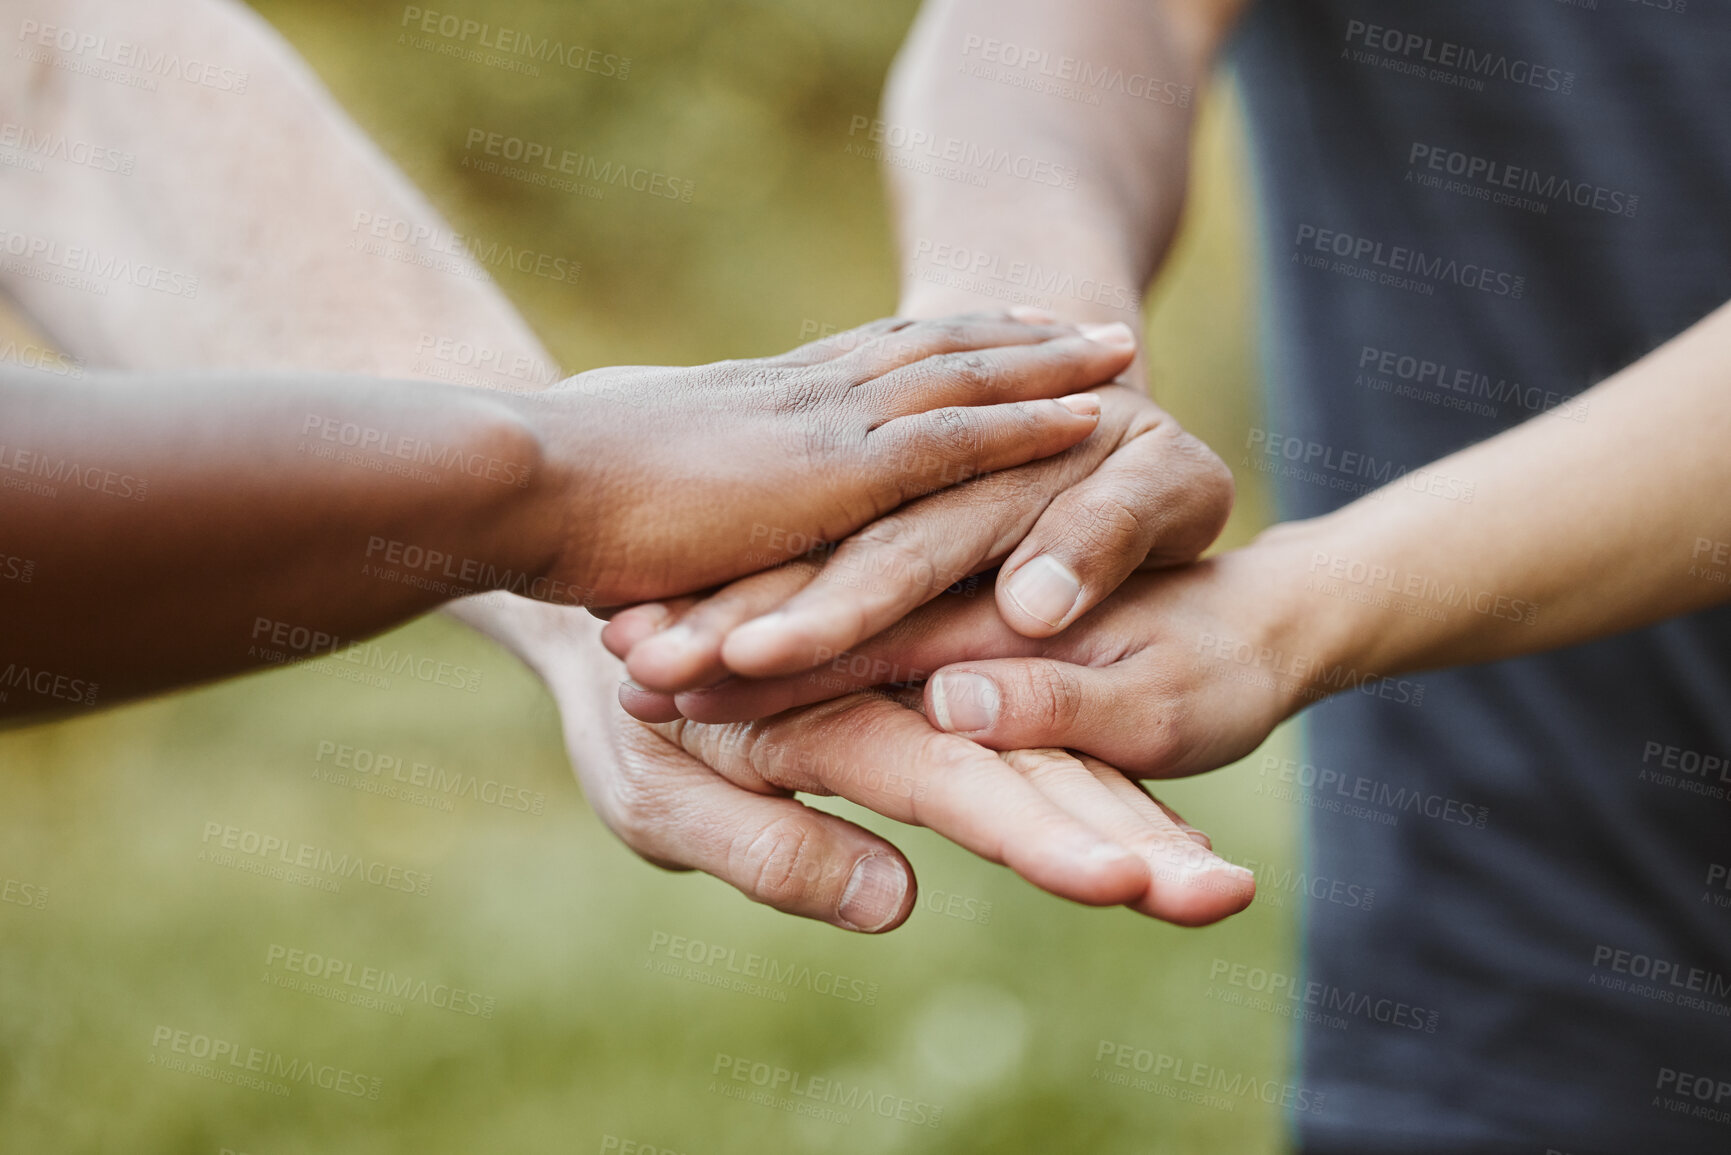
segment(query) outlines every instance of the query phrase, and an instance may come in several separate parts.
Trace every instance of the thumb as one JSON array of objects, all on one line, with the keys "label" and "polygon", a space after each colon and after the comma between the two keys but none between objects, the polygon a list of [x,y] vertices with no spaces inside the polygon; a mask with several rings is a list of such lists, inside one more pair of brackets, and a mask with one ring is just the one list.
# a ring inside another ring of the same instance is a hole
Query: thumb
[{"label": "thumb", "polygon": [[1137,690],[1138,702],[1128,701],[1128,675],[1120,669],[1087,667],[1041,657],[960,663],[942,668],[927,681],[925,709],[934,726],[997,750],[1055,747],[1080,750],[1127,769],[1148,765],[1150,749],[1159,747],[1158,736],[1147,734],[1147,690]]}]

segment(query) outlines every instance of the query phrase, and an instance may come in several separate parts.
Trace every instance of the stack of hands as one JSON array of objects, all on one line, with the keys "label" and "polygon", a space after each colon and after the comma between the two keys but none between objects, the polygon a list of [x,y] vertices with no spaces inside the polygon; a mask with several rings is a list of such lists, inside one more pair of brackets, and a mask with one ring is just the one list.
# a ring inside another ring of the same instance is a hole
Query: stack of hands
[{"label": "stack of hands", "polygon": [[[44,578],[7,587],[7,662],[101,684],[103,703],[250,669],[260,624],[346,640],[379,631],[459,595],[452,612],[514,650],[549,686],[590,805],[630,847],[656,864],[707,871],[773,907],[859,931],[890,930],[914,907],[913,871],[888,841],[792,796],[825,793],[936,831],[1055,894],[1193,925],[1224,918],[1250,902],[1254,880],[1136,783],[1222,767],[1252,751],[1279,721],[1330,692],[1382,690],[1381,676],[1538,653],[1723,603],[1731,586],[1695,577],[1691,562],[1731,541],[1731,518],[1698,496],[1727,490],[1725,378],[1731,306],[1596,386],[1571,407],[1591,422],[1530,420],[1315,520],[1275,526],[1247,546],[1198,561],[1224,525],[1233,490],[1224,464],[1145,396],[1130,329],[1120,323],[1071,326],[1036,310],[974,312],[982,298],[910,276],[902,320],[881,321],[775,357],[688,368],[600,368],[528,397],[515,367],[552,361],[494,283],[355,252],[357,210],[443,235],[449,230],[270,30],[241,5],[213,0],[79,0],[79,19],[143,41],[172,25],[180,52],[245,67],[255,96],[243,105],[167,88],[145,105],[120,87],[39,84],[43,67],[0,79],[9,117],[73,138],[125,141],[155,161],[123,183],[71,166],[0,183],[10,229],[203,272],[197,296],[70,293],[27,275],[5,280],[19,308],[81,360],[132,375],[68,383],[51,374],[0,372],[8,469],[75,465],[99,485],[65,485],[51,502],[19,486],[0,491],[0,530]],[[1020,188],[1010,201],[949,200],[908,179],[900,189],[902,232],[1089,271],[1105,284],[1148,284],[1177,225],[1191,114],[1149,102],[1133,114],[1030,125],[934,65],[946,24],[922,21],[890,86],[890,112],[948,108],[958,135],[1023,148],[1031,127],[1101,160],[1124,190]],[[377,541],[400,541],[556,592],[543,601],[511,596],[504,580],[440,592],[366,575]],[[349,465],[305,452],[345,429],[372,430],[445,459],[505,462],[518,485],[446,468],[427,485],[378,455]],[[1354,572],[1473,596],[1459,608],[1376,606]],[[1093,45],[1102,56],[1172,41],[1161,6],[1126,4],[1114,19],[1157,25]],[[451,366],[421,356],[448,343],[493,351],[473,390],[432,382]],[[1471,505],[1427,495],[1425,478],[1470,478]],[[103,478],[149,478],[149,502],[115,499]],[[1076,320],[1138,320],[1134,307],[1076,306]],[[55,700],[17,693],[0,714],[18,717]],[[66,0],[29,0],[31,19],[58,20]],[[1194,77],[1218,41],[1194,36]]]},{"label": "stack of hands", "polygon": [[1255,595],[1256,574],[1197,559],[1225,525],[1234,487],[1223,463],[1130,383],[1135,339],[1123,323],[1073,328],[1036,309],[926,321],[882,320],[774,358],[692,369],[607,369],[573,378],[541,400],[615,401],[615,414],[654,419],[656,438],[618,436],[628,472],[603,487],[608,509],[565,572],[606,625],[622,717],[594,704],[599,679],[563,675],[544,641],[519,647],[561,696],[589,697],[587,708],[565,710],[575,760],[592,802],[625,841],[656,863],[707,869],[774,907],[866,932],[893,928],[908,916],[916,896],[911,868],[894,848],[855,825],[792,800],[793,792],[840,796],[900,821],[927,826],[1055,894],[1094,905],[1122,904],[1177,924],[1205,924],[1244,909],[1255,891],[1251,873],[1212,854],[1209,840],[1133,780],[1209,770],[1250,752],[1303,696],[1242,685],[1209,640],[1231,634],[1217,607]]}]

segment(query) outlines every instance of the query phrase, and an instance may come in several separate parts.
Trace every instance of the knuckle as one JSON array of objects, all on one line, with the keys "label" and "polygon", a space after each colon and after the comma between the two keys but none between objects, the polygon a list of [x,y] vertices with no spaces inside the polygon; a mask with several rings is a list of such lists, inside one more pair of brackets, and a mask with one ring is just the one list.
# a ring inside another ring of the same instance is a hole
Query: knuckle
[{"label": "knuckle", "polygon": [[1053,784],[1067,780],[1073,780],[1081,773],[1086,773],[1082,763],[1062,749],[1050,748],[1032,748],[1003,753],[999,756],[1027,779],[1038,784]]},{"label": "knuckle", "polygon": [[767,825],[736,840],[729,854],[731,872],[754,898],[771,906],[782,907],[800,904],[824,879],[824,869],[809,824],[794,815],[774,819]]},{"label": "knuckle", "polygon": [[976,415],[966,408],[951,407],[933,411],[927,415],[933,444],[958,456],[970,456],[979,452],[983,445],[984,432]]},{"label": "knuckle", "polygon": [[[909,588],[932,589],[938,569],[920,542],[910,539],[916,527],[908,522],[884,524],[892,519],[883,519],[857,534],[844,548],[848,550],[849,577],[858,575],[867,588],[865,592],[881,594]],[[939,589],[946,588],[951,583],[946,581]]]},{"label": "knuckle", "polygon": [[994,386],[997,378],[993,359],[982,351],[953,352],[934,358],[934,370],[946,383],[965,385],[977,390],[988,390]]},{"label": "knuckle", "polygon": [[1140,513],[1138,495],[1114,486],[1089,503],[1077,529],[1078,536],[1082,538],[1084,556],[1107,552],[1120,552],[1130,546],[1146,544],[1153,534],[1152,524]]},{"label": "knuckle", "polygon": [[969,323],[958,318],[921,323],[907,332],[919,346],[949,348],[969,343]]},{"label": "knuckle", "polygon": [[1019,721],[1036,732],[1056,735],[1070,732],[1076,722],[1080,709],[1080,698],[1071,679],[1059,665],[1047,663],[1030,666],[1023,674],[1023,693],[1016,695],[1014,701],[1004,703],[1011,710],[1022,715]]}]

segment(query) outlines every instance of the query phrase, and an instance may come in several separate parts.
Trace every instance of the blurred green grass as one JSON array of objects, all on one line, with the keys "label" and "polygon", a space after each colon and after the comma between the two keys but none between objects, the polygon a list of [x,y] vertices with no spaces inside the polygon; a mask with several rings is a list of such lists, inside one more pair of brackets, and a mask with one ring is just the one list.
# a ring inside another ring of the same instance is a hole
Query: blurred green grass
[{"label": "blurred green grass", "polygon": [[[1054,900],[922,830],[905,830],[841,802],[822,803],[892,837],[915,862],[925,900],[906,928],[868,940],[759,909],[710,878],[660,873],[625,851],[592,817],[570,778],[550,700],[506,654],[440,618],[387,636],[382,645],[481,668],[478,694],[396,678],[387,690],[342,681],[332,664],[269,673],[84,719],[0,735],[0,877],[47,889],[41,909],[0,902],[0,1150],[26,1152],[587,1152],[633,1141],[685,1155],[732,1152],[1267,1152],[1284,1145],[1279,1114],[1250,1098],[1227,1111],[1095,1080],[1102,1039],[1263,1079],[1288,1080],[1285,1020],[1209,999],[1214,959],[1292,970],[1295,910],[1265,900],[1221,927],[1195,933]],[[500,282],[569,370],[610,363],[691,363],[785,349],[811,325],[846,325],[893,309],[896,279],[880,182],[873,165],[844,151],[851,116],[867,115],[914,6],[651,0],[510,0],[485,6],[486,19],[632,58],[629,80],[563,71],[531,78],[398,45],[402,4],[348,0],[262,0],[256,5],[307,57],[340,99],[461,230],[582,261],[575,286],[504,271]],[[1191,211],[1168,273],[1150,298],[1150,358],[1161,401],[1204,439],[1227,451],[1252,421],[1253,316],[1240,140],[1229,92],[1208,102]],[[461,168],[463,134],[477,125],[542,139],[693,180],[692,204],[616,194],[597,202],[514,184]],[[728,1099],[713,1091],[717,1055],[755,1060],[944,1108],[936,1129],[860,1114],[843,1124]],[[425,897],[350,880],[330,894],[200,860],[208,823],[231,825],[432,875]],[[153,1065],[158,1028],[201,1034],[381,1080],[376,1101],[297,1083],[285,1098]],[[544,795],[539,815],[458,796],[446,811],[318,779],[320,742],[351,745]],[[1253,771],[1243,766],[1161,790],[1233,857],[1295,863],[1295,813],[1253,790]],[[493,999],[491,1018],[453,1012],[407,997],[394,1014],[281,987],[281,952],[298,949]],[[668,976],[654,969],[674,937],[773,959],[797,977],[754,993],[719,988],[727,961]],[[1242,541],[1266,519],[1266,495],[1248,474],[1227,540]],[[855,978],[871,1005],[823,994],[807,974]],[[955,896],[959,918],[925,906]]]}]

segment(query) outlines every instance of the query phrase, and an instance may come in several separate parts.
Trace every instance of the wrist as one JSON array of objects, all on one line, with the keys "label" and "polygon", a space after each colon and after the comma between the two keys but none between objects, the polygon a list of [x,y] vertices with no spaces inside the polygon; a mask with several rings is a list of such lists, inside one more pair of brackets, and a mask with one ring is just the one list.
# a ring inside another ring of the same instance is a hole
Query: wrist
[{"label": "wrist", "polygon": [[[511,592],[542,603],[571,604],[579,600],[581,591],[572,587],[569,578],[576,571],[568,556],[576,545],[581,521],[571,511],[572,498],[578,491],[570,454],[562,451],[554,411],[535,398],[487,397],[494,421],[476,422],[483,451],[470,455],[471,462],[484,456],[490,471],[497,461],[511,464],[509,483],[503,486],[505,506],[485,509],[479,533],[487,557],[495,559],[493,571],[477,584],[479,588]],[[492,477],[479,476],[476,485],[499,485]]]},{"label": "wrist", "polygon": [[1249,640],[1274,672],[1284,718],[1324,698],[1402,671],[1379,641],[1387,625],[1366,586],[1367,565],[1346,546],[1334,515],[1272,526],[1243,548],[1219,557],[1254,575],[1254,587],[1240,596],[1253,615]]}]

